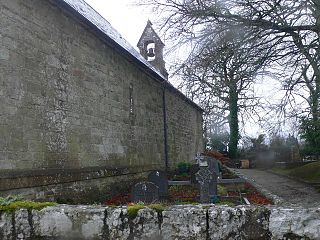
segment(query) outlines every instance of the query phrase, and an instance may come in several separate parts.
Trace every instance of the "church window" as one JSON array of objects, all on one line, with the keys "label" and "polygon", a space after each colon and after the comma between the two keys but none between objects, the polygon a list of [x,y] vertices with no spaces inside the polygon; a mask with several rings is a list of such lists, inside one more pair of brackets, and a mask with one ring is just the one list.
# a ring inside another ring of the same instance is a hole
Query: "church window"
[{"label": "church window", "polygon": [[133,114],[134,110],[134,106],[133,95],[133,85],[131,82],[129,89],[129,108],[130,114]]}]

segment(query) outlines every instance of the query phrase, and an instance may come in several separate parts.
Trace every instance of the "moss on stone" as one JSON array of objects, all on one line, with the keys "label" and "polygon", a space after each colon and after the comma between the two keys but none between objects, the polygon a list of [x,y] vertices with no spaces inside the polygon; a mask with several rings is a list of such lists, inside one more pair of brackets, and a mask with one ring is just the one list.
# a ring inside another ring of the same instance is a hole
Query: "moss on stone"
[{"label": "moss on stone", "polygon": [[15,211],[19,209],[31,209],[40,210],[44,208],[50,206],[54,206],[58,204],[54,202],[38,202],[30,201],[18,200],[20,201],[15,201],[10,203],[6,205],[0,205],[0,211],[11,212]]},{"label": "moss on stone", "polygon": [[157,213],[161,213],[165,210],[167,206],[163,204],[157,203],[159,204],[152,204],[148,205],[148,209],[149,208],[156,211]]},{"label": "moss on stone", "polygon": [[226,205],[230,207],[235,207],[236,205],[236,204],[230,201],[221,201],[216,204],[218,205]]},{"label": "moss on stone", "polygon": [[140,204],[136,204],[128,206],[128,210],[127,208],[129,218],[134,219],[137,215],[139,210],[145,208],[145,206]]}]

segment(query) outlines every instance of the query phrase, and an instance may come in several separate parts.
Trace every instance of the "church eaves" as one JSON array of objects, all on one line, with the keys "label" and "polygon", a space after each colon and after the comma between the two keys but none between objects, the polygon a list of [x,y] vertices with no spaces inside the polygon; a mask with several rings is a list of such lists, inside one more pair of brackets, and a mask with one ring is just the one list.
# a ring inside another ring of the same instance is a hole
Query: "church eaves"
[{"label": "church eaves", "polygon": [[165,77],[154,67],[145,59],[141,56],[139,52],[134,49],[111,25],[108,21],[104,18],[88,4],[83,0],[56,0],[56,3],[65,9],[71,12],[78,17],[80,17],[96,32],[103,35],[102,37],[106,38],[110,40],[120,48],[135,59],[139,63],[143,66],[145,70],[155,77],[158,81],[162,82],[169,88],[185,100],[197,108],[201,111],[205,111],[167,81]]}]

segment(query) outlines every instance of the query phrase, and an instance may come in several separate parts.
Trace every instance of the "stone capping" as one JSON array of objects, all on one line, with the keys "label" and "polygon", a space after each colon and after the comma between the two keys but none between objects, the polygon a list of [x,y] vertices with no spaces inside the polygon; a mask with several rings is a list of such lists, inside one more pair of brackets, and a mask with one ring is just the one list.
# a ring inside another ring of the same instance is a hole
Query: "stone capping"
[{"label": "stone capping", "polygon": [[0,191],[8,190],[31,187],[44,186],[54,184],[75,182],[78,181],[94,179],[117,176],[133,174],[141,173],[150,171],[156,167],[150,164],[150,166],[138,167],[113,168],[99,167],[92,167],[76,169],[52,169],[30,170],[10,170],[0,171]]},{"label": "stone capping", "polygon": [[162,212],[153,210],[147,207],[138,211],[136,216],[128,215],[128,207],[109,207],[89,205],[60,205],[53,207],[48,207],[40,211],[22,209],[12,213],[0,213],[0,240],[19,239],[57,239],[61,240],[74,239],[153,239],[157,240],[190,239],[204,240],[213,239],[320,239],[320,208],[313,208],[309,209],[276,207],[240,206],[234,207],[210,205],[178,205],[169,207]]}]

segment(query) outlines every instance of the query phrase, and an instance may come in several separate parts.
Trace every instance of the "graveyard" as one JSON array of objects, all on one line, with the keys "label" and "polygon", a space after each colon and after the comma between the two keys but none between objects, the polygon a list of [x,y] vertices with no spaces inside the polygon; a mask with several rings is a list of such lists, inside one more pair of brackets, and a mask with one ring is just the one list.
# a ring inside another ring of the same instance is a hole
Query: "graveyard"
[{"label": "graveyard", "polygon": [[160,204],[167,206],[185,204],[213,204],[234,206],[241,205],[272,205],[273,201],[267,198],[254,187],[244,179],[233,173],[232,170],[221,164],[221,162],[211,157],[198,154],[195,158],[196,164],[185,163],[183,162],[178,164],[175,170],[168,172],[159,170],[151,171],[146,179],[132,185],[127,192],[121,192],[101,203],[110,206],[137,205]]},{"label": "graveyard", "polygon": [[[288,239],[293,236],[293,239],[318,239],[319,233],[319,208],[281,207],[272,196],[265,197],[262,192],[232,169],[221,166],[216,159],[197,153],[194,164],[178,164],[176,169],[172,171],[155,170],[150,172],[147,178],[133,183],[128,186],[130,191],[120,193],[102,203],[89,204],[85,205],[59,204],[52,202],[37,203],[16,198],[0,199],[0,238],[4,240],[21,239],[59,239],[63,240],[76,239],[82,240],[93,239],[140,239],[145,240],[154,239],[158,240],[191,239],[203,240],[212,239]],[[180,173],[183,177],[175,180]]]}]

